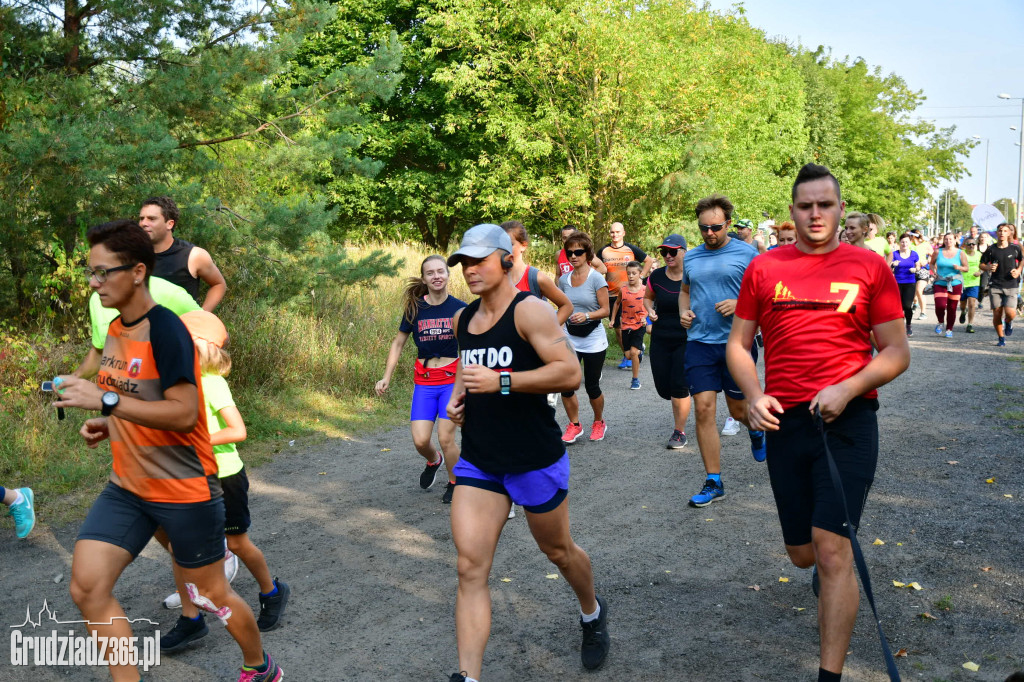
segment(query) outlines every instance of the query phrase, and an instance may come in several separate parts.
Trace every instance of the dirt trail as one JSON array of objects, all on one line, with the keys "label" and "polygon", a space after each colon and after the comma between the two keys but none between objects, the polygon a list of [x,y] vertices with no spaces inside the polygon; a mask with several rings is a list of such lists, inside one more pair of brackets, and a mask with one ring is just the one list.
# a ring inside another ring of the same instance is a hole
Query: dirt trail
[{"label": "dirt trail", "polygon": [[[703,481],[691,422],[691,444],[681,452],[663,448],[671,429],[669,404],[657,398],[646,363],[640,391],[628,391],[628,373],[606,368],[608,439],[572,445],[571,515],[575,539],[591,554],[600,592],[609,603],[613,648],[604,670],[586,675],[579,664],[577,611],[570,589],[536,548],[521,514],[507,524],[492,571],[493,627],[484,667],[486,681],[559,680],[812,680],[817,672],[816,605],[809,587],[809,572],[793,568],[785,556],[764,465],[751,460],[746,436],[722,437],[725,499],[699,511],[685,505]],[[908,650],[898,663],[905,680],[1001,680],[1024,665],[1021,497],[1024,493],[1021,399],[1024,394],[1022,338],[996,350],[991,326],[949,340],[933,336],[931,319],[915,323],[912,369],[882,392],[880,465],[860,531],[885,626],[894,650]],[[454,630],[455,555],[440,483],[427,493],[417,487],[420,464],[405,427],[350,441],[331,441],[309,452],[298,447],[251,473],[254,539],[265,552],[273,572],[292,585],[293,594],[284,627],[265,636],[265,647],[280,661],[288,680],[445,680],[457,667]],[[41,523],[28,541],[16,542],[6,527],[2,535],[0,622],[14,626],[46,601],[63,621],[79,617],[67,590],[75,527],[47,528]],[[159,607],[172,585],[168,559],[153,542],[123,576],[116,591],[131,618],[150,618],[166,632],[179,614]],[[145,680],[236,680],[240,654],[222,627],[211,624],[211,634],[187,652],[164,658]],[[863,599],[844,680],[886,680],[870,613]],[[5,652],[0,667],[2,680],[107,679],[105,671],[12,667]],[[243,568],[234,587],[255,606],[256,584]],[[893,588],[892,580],[920,583],[922,591]],[[967,660],[981,665],[976,674],[960,667]]]}]

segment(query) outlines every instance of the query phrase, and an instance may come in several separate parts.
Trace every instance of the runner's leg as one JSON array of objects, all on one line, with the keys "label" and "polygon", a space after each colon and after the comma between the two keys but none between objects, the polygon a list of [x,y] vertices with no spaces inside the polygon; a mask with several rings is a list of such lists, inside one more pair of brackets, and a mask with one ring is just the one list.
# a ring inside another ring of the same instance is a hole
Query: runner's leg
[{"label": "runner's leg", "polygon": [[466,485],[457,485],[453,496],[451,512],[452,537],[457,551],[458,581],[455,613],[457,642],[459,658],[459,669],[474,678],[480,678],[484,651],[489,637],[491,624],[491,599],[487,581],[498,539],[511,507],[509,496]]},{"label": "runner's leg", "polygon": [[448,481],[454,481],[455,477],[453,473],[454,466],[458,463],[461,452],[455,436],[456,432],[456,427],[451,421],[445,418],[439,418],[437,422],[437,429],[438,439],[445,457],[445,463],[448,473]]},{"label": "runner's leg", "polygon": [[228,549],[239,557],[239,558],[259,585],[260,593],[267,594],[274,590],[274,582],[263,552],[252,542],[247,532],[238,534],[226,534]]},{"label": "runner's leg", "polygon": [[526,517],[532,534],[538,545],[552,563],[554,563],[576,594],[582,613],[589,614],[596,612],[597,607],[591,563],[588,555],[570,538],[568,497],[559,506],[549,512],[535,513],[526,510]]},{"label": "runner's leg", "polygon": [[706,473],[720,474],[720,439],[716,422],[717,391],[704,391],[693,395],[696,412],[696,432],[699,450],[703,461]]},{"label": "runner's leg", "polygon": [[812,530],[812,542],[817,563],[821,588],[820,593],[818,615],[819,624],[821,668],[831,672],[841,673],[850,642],[859,604],[859,589],[854,573],[852,548],[849,538],[815,527]]},{"label": "runner's leg", "polygon": [[186,582],[195,584],[200,595],[207,598],[218,608],[226,606],[231,609],[231,615],[225,627],[241,648],[245,665],[251,667],[261,666],[264,662],[261,636],[257,626],[256,619],[247,603],[231,588],[224,573],[223,558],[204,566],[192,568],[181,567],[183,577]]},{"label": "runner's leg", "polygon": [[[120,547],[103,541],[86,539],[76,541],[73,556],[70,589],[71,597],[87,622],[88,631],[102,637],[132,637],[132,630],[125,613],[113,593],[114,586],[123,571],[133,560],[132,553]],[[112,666],[108,667],[112,679],[116,682],[139,682],[139,673],[135,666]],[[107,622],[111,625],[92,625]]]},{"label": "runner's leg", "polygon": [[437,461],[438,457],[437,451],[433,446],[431,439],[435,422],[428,420],[415,420],[410,422],[410,426],[414,445],[417,451],[426,459],[428,463],[433,463]]}]

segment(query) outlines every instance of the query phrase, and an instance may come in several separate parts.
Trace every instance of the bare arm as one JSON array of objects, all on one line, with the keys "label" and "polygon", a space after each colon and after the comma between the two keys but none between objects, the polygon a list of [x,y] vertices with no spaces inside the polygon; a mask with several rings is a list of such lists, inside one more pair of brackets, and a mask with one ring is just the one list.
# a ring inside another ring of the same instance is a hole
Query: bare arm
[{"label": "bare arm", "polygon": [[909,367],[910,359],[910,350],[906,335],[904,319],[900,318],[872,327],[878,352],[865,367],[853,376],[837,384],[823,388],[811,402],[810,409],[819,406],[824,421],[831,422],[841,414],[850,400],[866,393],[892,381]]},{"label": "bare arm", "polygon": [[217,415],[225,421],[226,426],[211,435],[210,439],[213,446],[241,442],[247,438],[247,432],[245,424],[236,406],[226,406],[217,412]]},{"label": "bare arm", "polygon": [[[195,385],[183,380],[165,390],[163,400],[147,401],[122,395],[113,415],[130,422],[151,428],[184,433],[191,432],[198,422],[198,391]],[[88,410],[98,411],[102,408],[101,400],[104,390],[90,381],[71,375],[66,375],[61,378],[59,399],[51,404],[55,407],[75,407]]]},{"label": "bare arm", "polygon": [[405,344],[411,333],[399,331],[390,346],[383,378],[376,383],[375,390],[378,396],[383,395],[388,389],[393,373],[396,368]]},{"label": "bare arm", "polygon": [[603,261],[599,257],[595,257],[590,264],[592,268],[602,275],[607,275],[607,268]]},{"label": "bare arm", "polygon": [[[446,410],[449,420],[458,427],[464,426],[465,418],[465,402],[466,391],[463,376],[463,367],[461,359],[457,363],[456,377]],[[452,327],[457,337],[458,322],[461,316],[462,308],[453,315]]]},{"label": "bare arm", "polygon": [[654,305],[655,303],[654,293],[649,286],[646,290],[643,302],[648,316],[653,321],[657,321],[658,317],[656,313]]},{"label": "bare arm", "polygon": [[649,274],[650,270],[654,267],[655,261],[653,257],[649,255],[647,255],[642,265],[641,278],[646,278]]},{"label": "bare arm", "polygon": [[192,274],[205,282],[210,287],[202,305],[204,310],[212,312],[225,296],[227,289],[226,281],[209,254],[205,249],[194,247],[189,255],[189,269]]},{"label": "bare arm", "polygon": [[99,370],[103,352],[90,344],[89,351],[78,367],[73,373],[74,376],[86,379],[91,379],[97,375]]},{"label": "bare arm", "polygon": [[538,272],[538,283],[541,293],[556,306],[557,310],[556,314],[559,325],[564,324],[572,313],[572,306],[566,294],[558,288],[554,281],[543,272]]},{"label": "bare arm", "polygon": [[682,327],[689,329],[696,316],[694,312],[690,309],[691,302],[690,297],[689,285],[681,283],[680,287],[679,300],[680,322]]},{"label": "bare arm", "polygon": [[753,430],[778,430],[779,419],[771,412],[782,413],[782,407],[774,397],[764,394],[759,381],[755,363],[750,353],[758,326],[757,322],[734,316],[729,338],[726,347],[726,358],[729,372],[748,401],[748,425]]},{"label": "bare arm", "polygon": [[[520,393],[544,394],[578,389],[582,377],[579,363],[569,341],[558,325],[552,310],[541,301],[526,299],[515,308],[515,323],[518,332],[535,350],[544,363],[541,367],[531,370],[511,373],[511,390]],[[461,369],[462,382],[467,390],[478,393],[497,393],[500,389],[499,372],[481,365],[469,365]],[[459,379],[457,374],[456,386],[453,390],[453,402],[459,390]],[[449,416],[453,412],[449,404]]]}]

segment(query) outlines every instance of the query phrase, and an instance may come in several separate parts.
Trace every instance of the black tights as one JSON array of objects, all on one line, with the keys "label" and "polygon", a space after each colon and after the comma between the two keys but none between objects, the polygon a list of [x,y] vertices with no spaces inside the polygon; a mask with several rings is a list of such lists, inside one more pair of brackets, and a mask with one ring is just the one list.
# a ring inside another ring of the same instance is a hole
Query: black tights
[{"label": "black tights", "polygon": [[[602,351],[587,353],[577,351],[576,355],[583,365],[584,384],[587,395],[590,400],[595,400],[602,395],[600,384],[601,376],[607,350],[600,350]],[[562,392],[562,396],[568,398],[574,395],[575,391]]]}]

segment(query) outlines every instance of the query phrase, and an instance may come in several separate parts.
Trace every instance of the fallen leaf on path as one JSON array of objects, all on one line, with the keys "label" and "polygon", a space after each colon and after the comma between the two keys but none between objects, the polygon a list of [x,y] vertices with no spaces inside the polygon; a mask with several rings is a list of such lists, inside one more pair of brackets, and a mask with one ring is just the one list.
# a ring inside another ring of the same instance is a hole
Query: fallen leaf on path
[{"label": "fallen leaf on path", "polygon": [[958,460],[950,460],[946,462],[948,463],[947,464],[953,465],[957,465],[959,464]]},{"label": "fallen leaf on path", "polygon": [[931,614],[927,612],[926,612],[919,614],[918,618],[929,620],[937,620],[937,618]]},{"label": "fallen leaf on path", "polygon": [[1013,495],[1011,494],[1004,494],[1004,497],[1012,499]]},{"label": "fallen leaf on path", "polygon": [[946,450],[946,447],[944,446],[943,446],[936,448],[941,451],[942,451]]},{"label": "fallen leaf on path", "polygon": [[326,475],[326,472],[319,472],[318,475],[322,475],[320,476]]},{"label": "fallen leaf on path", "polygon": [[901,588],[906,586],[906,583],[901,582],[899,581],[893,580],[892,582],[893,586],[898,587],[896,588]]},{"label": "fallen leaf on path", "polygon": [[969,661],[963,664],[962,667],[973,672],[979,672],[980,665],[973,662]]},{"label": "fallen leaf on path", "polygon": [[649,507],[645,506],[640,507],[643,509],[647,509]]},{"label": "fallen leaf on path", "polygon": [[389,448],[383,448],[379,451],[384,452],[388,452],[392,450]]},{"label": "fallen leaf on path", "polygon": [[705,520],[706,522],[710,522],[714,520],[713,518],[706,518]]},{"label": "fallen leaf on path", "polygon": [[988,478],[985,482],[988,484],[993,484],[995,483],[995,479],[993,476],[992,478]]},{"label": "fallen leaf on path", "polygon": [[794,610],[798,612],[800,612],[806,610],[804,607],[793,607]]},{"label": "fallen leaf on path", "polygon": [[508,583],[512,582],[512,579],[507,577],[501,579],[501,582]]},{"label": "fallen leaf on path", "polygon": [[907,586],[912,588],[916,591],[920,591],[923,590],[923,586],[922,588],[917,582],[912,582]]},{"label": "fallen leaf on path", "polygon": [[886,543],[882,540],[880,538],[876,538],[874,542],[871,544],[878,546],[885,545]]},{"label": "fallen leaf on path", "polygon": [[750,589],[754,591],[760,591],[761,587],[757,584],[755,584],[747,587]]},{"label": "fallen leaf on path", "polygon": [[896,542],[897,546],[902,546],[903,544],[902,542],[898,542],[897,544]]},{"label": "fallen leaf on path", "polygon": [[992,570],[992,567],[990,566],[985,566],[980,569],[984,572],[988,572]]},{"label": "fallen leaf on path", "polygon": [[665,570],[666,575],[667,574],[671,574],[671,570]]},{"label": "fallen leaf on path", "polygon": [[559,575],[556,573],[551,573],[553,574],[548,574],[545,576],[547,579],[551,579],[553,580],[558,579]]},{"label": "fallen leaf on path", "polygon": [[779,580],[779,582],[783,583],[787,583],[789,582],[789,578],[785,577],[780,577]]},{"label": "fallen leaf on path", "polygon": [[901,648],[895,653],[895,657],[907,657],[908,655],[907,649],[903,648]]}]

